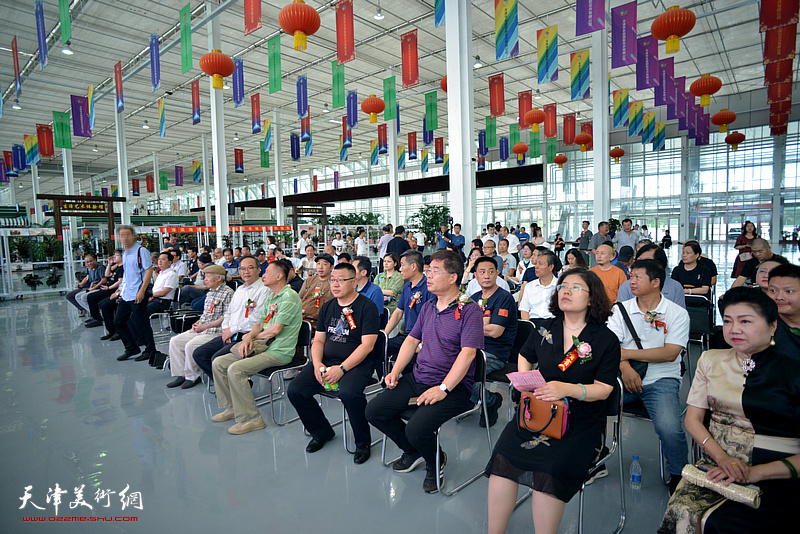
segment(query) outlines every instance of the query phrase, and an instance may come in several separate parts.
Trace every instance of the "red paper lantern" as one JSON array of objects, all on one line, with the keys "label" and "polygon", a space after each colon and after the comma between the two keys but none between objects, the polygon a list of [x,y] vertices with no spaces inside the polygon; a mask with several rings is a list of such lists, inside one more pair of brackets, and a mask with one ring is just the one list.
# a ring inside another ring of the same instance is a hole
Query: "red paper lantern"
[{"label": "red paper lantern", "polygon": [[710,103],[710,96],[718,91],[722,86],[722,82],[719,78],[707,74],[703,74],[700,79],[693,82],[690,87],[690,91],[692,95],[700,97],[700,106],[708,106]]},{"label": "red paper lantern", "polygon": [[736,151],[738,149],[738,145],[745,141],[745,135],[736,131],[735,131],[725,137],[725,142],[731,146],[732,150]]},{"label": "red paper lantern", "polygon": [[711,117],[711,121],[714,125],[719,126],[719,133],[727,133],[727,125],[733,123],[736,119],[737,115],[733,112],[726,109],[722,109],[721,111],[715,114]]},{"label": "red paper lantern", "polygon": [[307,36],[316,33],[320,27],[321,21],[318,12],[312,7],[304,3],[303,0],[293,0],[293,3],[284,7],[280,10],[278,18],[280,26],[286,33],[294,36],[294,49],[298,51],[305,51],[307,48]]},{"label": "red paper lantern", "polygon": [[558,155],[554,157],[554,163],[558,164],[559,169],[563,169],[563,165],[567,162],[567,158],[566,156],[562,154],[558,154]]},{"label": "red paper lantern", "polygon": [[539,124],[543,123],[546,119],[546,114],[541,110],[537,108],[533,108],[525,113],[524,120],[525,118],[526,123],[531,124],[532,128],[532,132],[539,132]]},{"label": "red paper lantern", "polygon": [[518,155],[527,153],[529,148],[528,145],[522,142],[518,142],[512,147],[512,151],[513,153]]},{"label": "red paper lantern", "polygon": [[624,156],[625,155],[625,151],[619,147],[612,148],[609,153],[610,157],[614,158],[615,163],[619,163],[620,158]]},{"label": "red paper lantern", "polygon": [[363,99],[361,107],[363,112],[364,112],[370,115],[369,123],[377,123],[377,114],[384,111],[385,107],[384,101],[373,94],[364,100]]},{"label": "red paper lantern", "polygon": [[447,92],[447,75],[446,75],[441,79],[440,84],[440,88],[445,92]]},{"label": "red paper lantern", "polygon": [[83,231],[82,229],[82,234],[86,236],[87,236],[91,235],[92,231],[88,229],[84,229]]},{"label": "red paper lantern", "polygon": [[675,6],[668,8],[666,12],[657,17],[653,22],[651,26],[651,32],[654,37],[659,40],[666,41],[666,54],[674,54],[680,50],[680,38],[686,35],[694,28],[696,21],[696,16],[692,11]]},{"label": "red paper lantern", "polygon": [[202,56],[199,63],[200,68],[208,75],[212,77],[213,81],[212,85],[214,89],[223,89],[223,78],[233,74],[235,67],[233,60],[228,56],[222,53],[217,49],[213,49],[212,51]]},{"label": "red paper lantern", "polygon": [[587,149],[587,145],[592,144],[592,135],[586,132],[582,132],[574,137],[574,143],[580,145],[580,151],[584,153]]}]

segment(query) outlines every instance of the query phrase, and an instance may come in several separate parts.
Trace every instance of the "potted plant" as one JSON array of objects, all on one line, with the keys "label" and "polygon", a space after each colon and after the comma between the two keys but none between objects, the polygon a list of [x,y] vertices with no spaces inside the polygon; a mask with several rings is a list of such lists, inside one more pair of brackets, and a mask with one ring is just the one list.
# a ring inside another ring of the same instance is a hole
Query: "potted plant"
[{"label": "potted plant", "polygon": [[57,286],[60,283],[62,276],[58,271],[58,269],[54,267],[50,271],[48,276],[45,280],[46,285],[55,290]]},{"label": "potted plant", "polygon": [[14,242],[14,248],[18,257],[19,261],[24,262],[31,258],[32,250],[30,239],[26,237],[17,237]]},{"label": "potted plant", "polygon": [[26,275],[23,279],[24,283],[29,286],[31,290],[36,291],[37,286],[42,285],[41,276],[30,273]]},{"label": "potted plant", "polygon": [[47,236],[43,238],[42,245],[45,257],[47,262],[52,262],[56,254],[60,248],[60,243],[55,236]]}]

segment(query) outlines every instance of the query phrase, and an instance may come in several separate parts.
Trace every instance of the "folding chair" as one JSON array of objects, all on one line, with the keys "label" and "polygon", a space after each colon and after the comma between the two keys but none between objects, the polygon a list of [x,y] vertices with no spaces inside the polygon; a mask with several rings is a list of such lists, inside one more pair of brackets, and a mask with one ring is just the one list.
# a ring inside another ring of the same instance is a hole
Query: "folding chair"
[{"label": "folding chair", "polygon": [[[482,350],[478,350],[475,357],[476,365],[474,375],[475,379],[481,383],[479,403],[467,410],[452,417],[443,423],[436,431],[436,442],[437,452],[440,448],[440,436],[442,427],[447,423],[454,420],[459,421],[469,415],[482,411],[484,418],[488,420],[488,416],[484,400],[486,383],[486,376],[485,372],[486,364],[485,356]],[[437,488],[440,493],[446,496],[451,496],[483,476],[484,472],[482,470],[449,491],[444,490],[441,478],[437,476]],[[386,450],[387,438],[385,434],[382,439],[381,460],[382,464],[388,467],[400,458],[386,462]],[[413,416],[417,408],[412,407],[398,414],[407,422]],[[486,430],[489,455],[493,449],[493,443],[490,430],[487,424]],[[436,464],[436,473],[440,473],[440,465],[441,457],[437,453]]]},{"label": "folding chair", "polygon": [[518,319],[518,325],[517,334],[510,352],[508,363],[501,369],[489,373],[486,378],[486,382],[492,384],[502,384],[507,385],[509,394],[508,409],[508,420],[510,421],[513,417],[513,404],[511,401],[511,393],[513,388],[509,380],[506,375],[512,372],[516,372],[518,368],[518,358],[520,350],[531,334],[534,330],[535,326],[531,321]]},{"label": "folding chair", "polygon": [[389,310],[385,307],[381,316],[380,325],[380,329],[383,330],[386,326],[388,324],[389,316]]},{"label": "folding chair", "polygon": [[[622,415],[628,417],[652,423],[652,420],[647,410],[642,402],[638,400],[637,401],[625,404],[622,410]],[[666,461],[661,440],[659,438],[659,461],[660,473],[662,481],[665,485],[669,484],[670,476],[666,469]]]},{"label": "folding chair", "polygon": [[710,343],[710,338],[713,332],[714,320],[714,308],[711,301],[703,295],[686,295],[686,307],[690,320],[690,342],[699,342],[703,350],[708,350]]},{"label": "folding chair", "polygon": [[153,329],[153,337],[155,342],[158,343],[168,341],[172,335],[172,331],[170,322],[170,318],[178,306],[180,291],[180,286],[174,292],[174,297],[168,310],[152,314],[149,318],[151,325],[154,318],[157,318],[159,323],[159,330]]}]

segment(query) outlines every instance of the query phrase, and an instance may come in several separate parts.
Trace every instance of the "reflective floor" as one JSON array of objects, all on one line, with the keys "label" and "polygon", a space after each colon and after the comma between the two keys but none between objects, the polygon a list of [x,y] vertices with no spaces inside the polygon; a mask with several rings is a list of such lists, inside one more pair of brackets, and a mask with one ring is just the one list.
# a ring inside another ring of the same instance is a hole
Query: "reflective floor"
[{"label": "reflective floor", "polygon": [[[423,469],[399,476],[380,464],[380,446],[373,447],[373,458],[357,467],[338,439],[315,454],[305,454],[306,437],[299,422],[280,428],[269,422],[266,429],[237,437],[225,432],[230,423],[214,423],[209,419],[217,410],[215,398],[200,386],[187,390],[165,389],[170,375],[137,361],[116,362],[115,357],[123,351],[121,342],[100,342],[101,328],[85,329],[73,308],[59,297],[41,297],[0,303],[2,386],[0,393],[0,488],[0,532],[213,532],[235,527],[246,531],[287,532],[486,532],[487,482],[483,477],[451,498],[422,492]],[[627,493],[626,532],[655,532],[667,503],[667,491],[659,477],[657,440],[650,423],[625,419],[623,427],[625,481],[632,453],[642,456],[643,490]],[[485,435],[473,416],[458,424],[450,422],[443,431],[443,446],[450,458],[446,474],[447,488],[481,470],[489,456]],[[619,513],[617,463],[608,464],[610,475],[587,488],[585,533],[612,531]],[[529,500],[513,514],[508,532],[533,532]],[[57,517],[101,517],[108,521],[92,524],[54,523],[56,498],[49,499],[58,484],[62,492]],[[578,532],[578,498],[568,504],[560,532]],[[340,404],[332,401],[324,405],[332,420],[340,415]],[[284,399],[276,404],[285,416],[295,413]],[[92,509],[76,503],[75,489],[83,486],[83,499]],[[22,518],[43,517],[47,524],[26,523]],[[127,508],[123,510],[119,493],[125,490]],[[503,429],[500,423],[493,428],[494,437]],[[682,394],[685,399],[689,381],[685,379]],[[97,492],[115,492],[103,497]]]}]

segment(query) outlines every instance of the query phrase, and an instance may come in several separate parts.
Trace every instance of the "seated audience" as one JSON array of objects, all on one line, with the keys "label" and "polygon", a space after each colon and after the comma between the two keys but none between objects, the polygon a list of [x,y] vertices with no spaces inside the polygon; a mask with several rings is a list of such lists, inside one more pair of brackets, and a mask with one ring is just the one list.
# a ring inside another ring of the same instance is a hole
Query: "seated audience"
[{"label": "seated audience", "polygon": [[[677,281],[667,276],[662,289],[662,295],[669,300],[686,309],[685,294],[682,285]],[[636,256],[636,260],[653,259],[666,268],[667,266],[667,256],[663,249],[657,245],[653,244],[648,244],[638,249]],[[624,302],[633,298],[633,294],[630,288],[630,281],[625,281],[620,288],[617,295],[617,302]]]},{"label": "seated audience", "polygon": [[755,278],[756,284],[763,292],[768,292],[769,274],[776,266],[790,264],[786,261],[784,261],[774,255],[771,259],[763,262],[758,266]]},{"label": "seated audience", "polygon": [[504,280],[509,281],[511,276],[516,272],[517,262],[516,258],[511,253],[509,250],[509,240],[506,238],[501,238],[498,243],[498,254],[502,261],[501,276]]},{"label": "seated audience", "polygon": [[222,264],[222,266],[226,271],[228,280],[237,279],[241,279],[239,272],[239,262],[234,258],[232,249],[226,248],[223,253],[225,260]]},{"label": "seated audience", "polygon": [[318,314],[323,304],[334,298],[331,291],[330,280],[332,269],[334,265],[334,259],[328,254],[321,254],[316,259],[316,274],[306,279],[303,284],[298,294],[302,302],[303,320],[309,321],[314,329],[316,327]]},{"label": "seated audience", "polygon": [[796,265],[785,264],[774,268],[769,274],[768,295],[775,301],[778,308],[779,316],[775,339],[776,344],[784,350],[790,356],[800,359],[800,267]]},{"label": "seated audience", "polygon": [[105,283],[101,285],[97,290],[87,295],[86,300],[91,318],[84,326],[90,328],[104,325],[100,309],[100,303],[105,299],[112,295],[121,283],[122,277],[124,271],[122,267],[122,251],[118,249],[114,255],[109,257],[107,266],[104,273]]},{"label": "seated audience", "polygon": [[[718,271],[717,267],[715,262],[709,258],[705,256],[701,255],[698,259],[698,263],[704,267],[710,272],[711,278],[711,287],[715,286],[717,281]],[[699,245],[699,242],[696,240],[690,240],[685,242],[685,244],[695,243]]]},{"label": "seated audience", "polygon": [[182,283],[187,283],[187,279],[193,283],[198,276],[200,269],[198,265],[198,252],[196,247],[190,246],[187,250],[188,255],[189,259],[187,271],[185,277],[186,279],[181,280]]},{"label": "seated audience", "polygon": [[711,280],[711,273],[702,265],[698,261],[701,256],[701,249],[698,243],[688,243],[683,245],[682,262],[675,267],[671,273],[671,278],[679,282],[684,288],[685,295],[703,295],[708,298],[710,296]]},{"label": "seated audience", "polygon": [[556,289],[557,280],[553,273],[558,259],[553,252],[548,252],[538,255],[535,266],[537,278],[527,284],[519,302],[520,319],[525,320],[547,319],[553,317],[549,309],[552,296]]},{"label": "seated audience", "polygon": [[180,304],[191,304],[195,299],[204,298],[209,288],[205,283],[203,274],[205,267],[212,264],[212,259],[210,255],[205,252],[198,257],[197,262],[198,268],[199,270],[193,285],[189,285],[182,288],[179,300]]},{"label": "seated audience", "polygon": [[[98,289],[104,280],[105,268],[99,265],[96,256],[91,253],[85,255],[84,260],[87,271],[86,276],[77,285],[76,289],[67,293],[66,298],[69,302],[79,310],[79,317],[85,317],[88,310],[88,305],[86,305],[86,293]],[[80,295],[80,300],[77,299]]]},{"label": "seated audience", "polygon": [[497,264],[499,270],[503,270],[504,263],[502,257],[496,254],[496,249],[497,245],[494,239],[488,239],[483,242],[482,249],[483,255],[493,258]]},{"label": "seated audience", "polygon": [[171,267],[173,271],[175,271],[178,276],[179,282],[188,274],[188,270],[187,266],[181,259],[181,252],[177,249],[172,250],[172,260]]},{"label": "seated audience", "polygon": [[384,306],[389,312],[390,317],[397,307],[397,301],[402,291],[404,283],[403,277],[399,270],[400,266],[400,259],[395,253],[387,253],[382,260],[383,269],[376,279],[376,283],[382,292],[384,301]]},{"label": "seated audience", "polygon": [[627,281],[627,277],[623,271],[617,267],[613,266],[610,262],[615,253],[611,245],[605,244],[599,244],[594,250],[592,257],[596,265],[590,269],[602,280],[608,298],[612,303],[616,301],[618,291],[622,284]]},{"label": "seated audience", "polygon": [[756,284],[755,277],[757,271],[758,265],[765,261],[775,258],[786,260],[783,256],[774,254],[771,250],[769,242],[762,238],[756,238],[751,242],[750,247],[752,258],[745,262],[739,275],[733,283],[731,287],[736,287],[748,284],[752,285]]},{"label": "seated audience", "polygon": [[316,269],[315,252],[315,246],[310,244],[304,247],[305,256],[301,260],[299,271],[300,271],[303,280],[314,274]]},{"label": "seated audience", "polygon": [[[423,259],[421,253],[414,251],[406,251],[400,258],[400,272],[405,284],[398,300],[397,306],[384,330],[388,339],[388,353],[391,359],[397,355],[406,338],[413,328],[415,324],[423,304],[434,296],[428,289],[427,278],[423,273]],[[402,319],[405,324],[396,336],[389,338],[388,337]]]},{"label": "seated audience", "polygon": [[379,315],[383,316],[384,302],[383,294],[380,288],[370,280],[372,266],[370,260],[365,256],[356,256],[352,263],[356,271],[356,289],[357,293],[362,294],[372,300],[376,305]]},{"label": "seated audience", "polygon": [[528,244],[529,243],[523,244],[521,250],[521,257],[516,269],[510,279],[519,285],[522,284],[523,277],[529,269],[534,269],[535,267],[534,253],[535,247],[532,243]]}]

